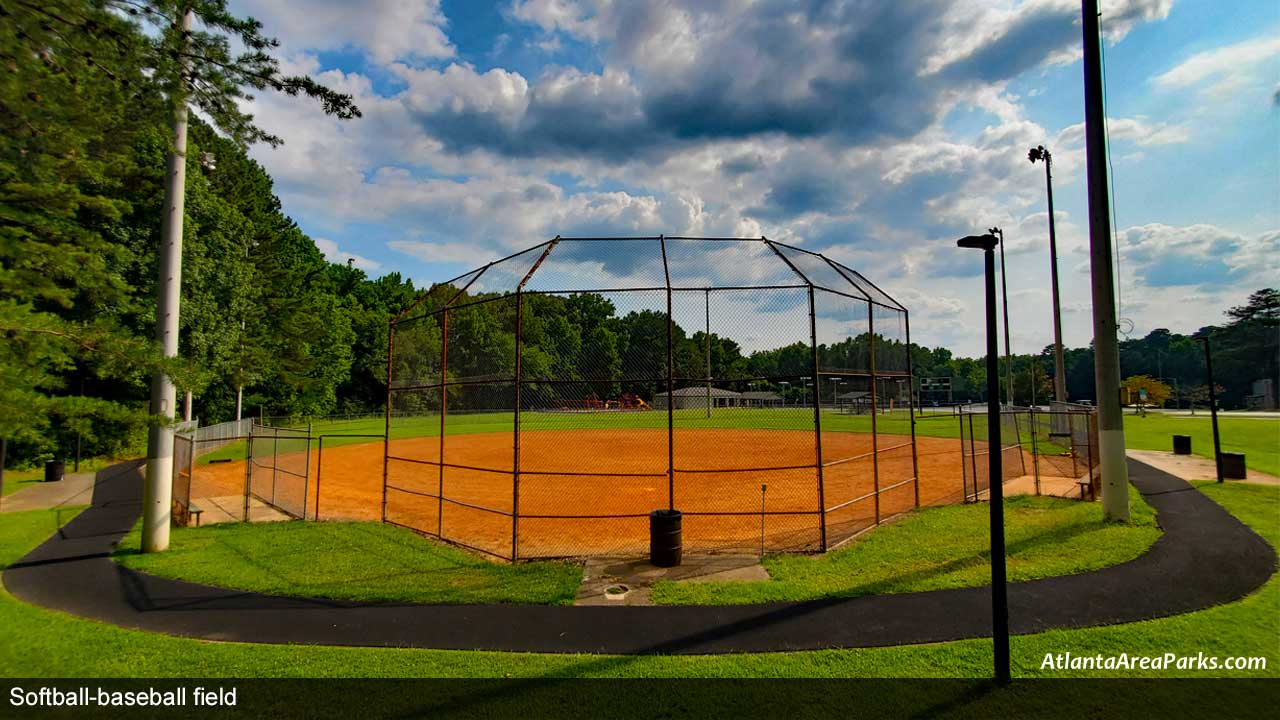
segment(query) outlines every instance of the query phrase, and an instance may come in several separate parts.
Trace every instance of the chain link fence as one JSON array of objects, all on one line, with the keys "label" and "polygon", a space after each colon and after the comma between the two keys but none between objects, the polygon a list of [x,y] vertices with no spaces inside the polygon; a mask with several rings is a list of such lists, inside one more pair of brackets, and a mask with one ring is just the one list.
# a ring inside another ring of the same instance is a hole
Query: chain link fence
[{"label": "chain link fence", "polygon": [[[1053,409],[1026,408],[1004,409],[1000,415],[1003,483],[1015,492],[1092,499],[1097,492],[1098,446],[1096,410],[1088,406],[1055,403]],[[983,499],[989,487],[989,462],[991,450],[988,443],[989,416],[985,413],[967,412],[957,415],[961,441],[961,459],[964,478],[964,497],[966,501]]]},{"label": "chain link fence", "polygon": [[643,553],[648,546],[648,514],[661,508],[683,512],[683,545],[689,552],[820,551],[919,503],[906,310],[859,274],[820,255],[768,240],[649,238],[557,238],[431,288],[397,318],[390,333],[383,520],[504,559]]}]

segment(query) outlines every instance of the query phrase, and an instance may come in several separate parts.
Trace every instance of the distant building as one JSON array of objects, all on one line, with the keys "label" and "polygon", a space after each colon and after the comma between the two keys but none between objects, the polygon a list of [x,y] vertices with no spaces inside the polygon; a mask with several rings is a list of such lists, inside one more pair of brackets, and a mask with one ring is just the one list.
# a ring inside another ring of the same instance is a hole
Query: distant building
[{"label": "distant building", "polygon": [[[712,407],[736,407],[742,405],[742,394],[737,392],[718,388],[709,388],[703,386],[676,389],[672,392],[673,404],[673,409],[707,409],[709,399]],[[668,396],[666,392],[660,392],[654,395],[652,406],[657,409],[667,409]]]},{"label": "distant building", "polygon": [[741,393],[742,405],[749,407],[779,407],[783,405],[783,399],[780,394],[770,391],[750,391]]},{"label": "distant building", "polygon": [[1246,397],[1246,407],[1252,410],[1274,410],[1278,409],[1276,386],[1275,380],[1270,379],[1263,379],[1252,382],[1252,393]]}]

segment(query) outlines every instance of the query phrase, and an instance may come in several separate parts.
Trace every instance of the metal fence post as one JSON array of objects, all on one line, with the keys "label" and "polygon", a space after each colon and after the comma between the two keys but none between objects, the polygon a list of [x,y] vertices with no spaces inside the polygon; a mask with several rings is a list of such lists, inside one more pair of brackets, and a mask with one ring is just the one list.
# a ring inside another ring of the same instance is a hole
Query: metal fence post
[{"label": "metal fence post", "polygon": [[819,382],[820,375],[819,370],[820,365],[816,329],[815,291],[811,283],[808,289],[812,369],[812,379],[814,388],[813,403],[815,438],[816,475],[818,494],[821,543],[821,548],[824,553],[828,547],[827,536],[823,456]]},{"label": "metal fence post", "polygon": [[443,538],[443,488],[445,452],[445,440],[447,405],[447,379],[449,327],[448,322],[449,314],[447,306],[442,313],[442,344],[440,417],[438,461],[439,465],[437,531],[437,536]]},{"label": "metal fence post", "polygon": [[276,504],[276,493],[278,457],[279,428],[272,428],[273,448],[272,477],[271,503],[274,507]]},{"label": "metal fence post", "polygon": [[253,442],[254,438],[253,433],[254,425],[252,420],[249,425],[248,435],[246,445],[246,468],[245,487],[243,499],[243,511],[242,522],[247,522],[249,518],[250,495],[252,491],[252,479],[254,467]]},{"label": "metal fence post", "polygon": [[712,392],[711,388],[712,382],[711,360],[712,356],[711,349],[711,343],[709,307],[709,300],[710,290],[709,288],[705,290],[704,303],[705,301],[705,329],[706,363],[705,373],[706,381],[706,418],[711,419],[712,397]]},{"label": "metal fence post", "polygon": [[310,458],[313,423],[309,421],[307,431],[307,439],[304,469],[304,489],[302,501],[301,515],[301,519],[306,520],[306,508],[310,487]]},{"label": "metal fence post", "polygon": [[[387,488],[389,480],[389,448],[390,426],[392,411],[392,398],[394,341],[398,319],[394,319],[389,322],[388,331],[386,387],[384,425],[384,448],[383,481],[381,504],[381,514],[382,522],[387,522]],[[319,504],[319,490],[317,486],[317,516]]]},{"label": "metal fence post", "polygon": [[909,312],[904,309],[903,314],[905,327],[907,351],[908,394],[909,421],[911,440],[912,465],[914,480],[914,501],[916,509],[920,507],[918,454],[916,443],[916,428],[914,379],[909,318]]},{"label": "metal fence post", "polygon": [[974,482],[974,500],[977,501],[979,493],[978,484],[978,475],[976,463],[976,445],[973,431],[972,414],[968,414],[969,436],[969,442],[972,471],[972,475]]},{"label": "metal fence post", "polygon": [[1038,464],[1038,443],[1037,436],[1036,409],[1033,403],[1030,412],[1030,418],[1033,460],[1033,468],[1035,488],[1037,497],[1041,495],[1041,487],[1040,474]]},{"label": "metal fence post", "polygon": [[660,234],[659,238],[664,270],[666,289],[667,321],[666,335],[667,345],[667,365],[666,369],[668,432],[668,493],[669,505],[668,510],[674,511],[674,380],[673,329],[672,306],[672,291],[664,236]]},{"label": "metal fence post", "polygon": [[518,558],[519,484],[520,478],[520,434],[521,412],[521,388],[523,333],[523,310],[522,283],[516,292],[515,366],[513,431],[513,483],[512,490],[511,559],[514,563]]},{"label": "metal fence post", "polygon": [[868,351],[870,378],[870,391],[872,446],[873,476],[875,520],[877,526],[881,521],[879,468],[878,463],[878,427],[877,423],[878,407],[876,368],[876,349],[874,325],[874,311],[875,305],[868,301]]},{"label": "metal fence post", "polygon": [[[317,471],[315,487],[315,500],[313,514],[313,521],[319,521],[320,496],[323,452],[323,445],[324,435],[318,436],[317,465]],[[385,523],[385,503],[386,481],[384,472],[384,481],[383,485],[384,501],[383,510]],[[386,462],[384,452],[384,470]]]}]

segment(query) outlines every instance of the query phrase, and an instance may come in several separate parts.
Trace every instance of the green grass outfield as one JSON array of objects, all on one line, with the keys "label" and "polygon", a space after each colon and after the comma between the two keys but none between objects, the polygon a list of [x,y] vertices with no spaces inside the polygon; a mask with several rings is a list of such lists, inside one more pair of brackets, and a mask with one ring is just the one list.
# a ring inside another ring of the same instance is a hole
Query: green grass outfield
[{"label": "green grass outfield", "polygon": [[[1212,458],[1212,434],[1208,416],[1178,416],[1150,413],[1145,417],[1125,414],[1126,446],[1133,449],[1172,450],[1172,434],[1191,434],[1195,454]],[[1245,453],[1247,467],[1280,476],[1280,418],[1219,417],[1223,451]],[[733,428],[813,431],[812,408],[797,407],[781,409],[716,409],[709,418],[700,410],[677,410],[674,414],[677,428]],[[661,429],[666,427],[666,413],[661,411],[575,413],[523,412],[522,425],[525,431],[591,429]],[[355,420],[314,423],[313,435],[334,435],[325,439],[325,447],[373,442],[374,438],[336,437],[343,434],[380,435],[385,431],[382,417]],[[505,412],[487,413],[460,413],[448,416],[445,434],[513,432],[514,414]],[[441,429],[439,415],[393,418],[391,433],[392,439],[438,436]],[[960,438],[960,423],[953,415],[939,413],[917,418],[916,434],[923,437]],[[871,416],[822,411],[823,431],[871,433]],[[906,411],[895,410],[876,417],[876,431],[885,434],[910,435],[911,429]],[[200,465],[215,460],[242,460],[246,451],[242,441],[200,457]],[[1048,444],[1039,451],[1044,454],[1060,453],[1062,449]],[[291,451],[305,447],[298,440],[285,442]],[[1023,438],[1024,447],[1030,448],[1030,435]]]},{"label": "green grass outfield", "polygon": [[[0,590],[0,672],[11,677],[270,677],[407,676],[536,678],[583,677],[989,677],[992,660],[990,641],[981,639],[903,647],[713,656],[627,656],[561,655],[400,649],[251,645],[177,638],[124,629],[26,605]],[[1273,577],[1260,591],[1240,601],[1186,615],[1115,626],[1049,632],[1012,638],[1012,661],[1016,677],[1071,676],[1127,677],[1150,676],[1210,677],[1229,673],[1169,669],[1157,671],[1058,671],[1041,668],[1045,655],[1069,652],[1076,656],[1121,653],[1152,655],[1266,656],[1268,669],[1229,674],[1280,677],[1280,580]],[[1280,488],[1253,485],[1208,483],[1199,488],[1257,530],[1274,545],[1280,543]],[[12,563],[56,530],[59,516],[50,510],[6,514],[0,525],[0,566]]]},{"label": "green grass outfield", "polygon": [[[259,524],[232,523],[173,530],[169,552],[141,555],[139,527],[123,540],[115,559],[128,567],[168,577],[231,588],[277,594],[359,600],[458,603],[502,602],[555,604],[572,602],[582,576],[581,566],[563,562],[530,562],[513,566],[491,563],[398,527],[376,523],[324,523],[288,522]],[[984,504],[919,509],[847,546],[821,556],[782,555],[767,558],[765,564],[774,580],[757,583],[660,583],[654,590],[655,602],[717,604],[799,600],[982,585],[990,579],[986,559],[988,513]],[[1006,508],[1010,578],[1020,580],[1083,572],[1136,558],[1160,536],[1150,507],[1134,492],[1132,525],[1104,524],[1099,504],[1044,497],[1011,497]]]},{"label": "green grass outfield", "polygon": [[[1126,412],[1124,419],[1127,448],[1137,449],[1172,451],[1172,434],[1191,435],[1193,453],[1206,458],[1213,458],[1212,424],[1208,411],[1192,416],[1174,415],[1150,412],[1145,417]],[[1280,419],[1219,414],[1219,432],[1223,451],[1246,453],[1246,467],[1280,477]]]},{"label": "green grass outfield", "polygon": [[[716,409],[708,419],[704,410],[676,410],[674,414],[676,429],[751,429],[813,432],[813,411],[811,407],[796,406],[776,409]],[[601,429],[666,429],[667,417],[665,411],[569,412],[526,412],[521,415],[523,431]],[[340,437],[344,435],[381,435],[386,427],[382,417],[312,423],[312,436],[326,435],[325,447],[374,442],[376,437]],[[459,413],[447,415],[445,435],[502,432],[514,432],[514,414],[509,412]],[[390,435],[392,439],[439,436],[440,415],[393,418]],[[823,431],[871,433],[872,416],[822,411]],[[959,438],[959,422],[951,415],[931,415],[917,421],[917,433],[924,436]],[[910,435],[911,427],[906,411],[893,411],[876,416],[876,431],[881,434]],[[197,462],[204,465],[213,460],[244,459],[245,446],[242,440],[202,456]],[[293,451],[300,441],[282,437],[281,443]]]}]

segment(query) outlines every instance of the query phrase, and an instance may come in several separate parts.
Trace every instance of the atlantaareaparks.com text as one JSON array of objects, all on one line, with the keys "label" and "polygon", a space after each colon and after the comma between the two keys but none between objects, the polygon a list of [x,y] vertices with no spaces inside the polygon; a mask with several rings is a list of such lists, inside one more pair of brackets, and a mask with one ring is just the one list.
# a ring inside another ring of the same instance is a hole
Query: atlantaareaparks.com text
[{"label": "atlantaareaparks.com text", "polygon": [[1265,657],[1233,657],[1223,658],[1208,656],[1201,652],[1196,655],[1181,655],[1170,653],[1154,656],[1130,655],[1126,653],[1106,656],[1101,654],[1081,656],[1065,653],[1046,653],[1041,665],[1041,670],[1181,670],[1204,671],[1229,670],[1265,670],[1267,665]]}]

